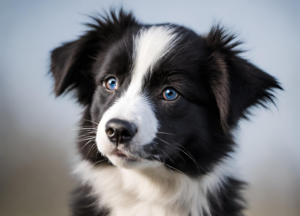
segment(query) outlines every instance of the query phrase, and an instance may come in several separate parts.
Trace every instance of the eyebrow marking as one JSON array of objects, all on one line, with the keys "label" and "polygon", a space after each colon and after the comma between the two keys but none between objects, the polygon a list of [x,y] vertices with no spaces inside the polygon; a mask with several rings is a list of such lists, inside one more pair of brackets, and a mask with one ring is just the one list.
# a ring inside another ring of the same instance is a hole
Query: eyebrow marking
[{"label": "eyebrow marking", "polygon": [[132,78],[131,83],[127,91],[128,94],[134,95],[138,94],[142,88],[142,82],[144,77],[150,72],[150,76],[152,74],[153,68],[157,66],[163,59],[167,54],[171,52],[179,38],[175,32],[175,28],[173,28],[166,26],[152,26],[154,27],[146,28],[142,29],[135,38],[134,47],[133,61],[134,63],[132,71]]}]

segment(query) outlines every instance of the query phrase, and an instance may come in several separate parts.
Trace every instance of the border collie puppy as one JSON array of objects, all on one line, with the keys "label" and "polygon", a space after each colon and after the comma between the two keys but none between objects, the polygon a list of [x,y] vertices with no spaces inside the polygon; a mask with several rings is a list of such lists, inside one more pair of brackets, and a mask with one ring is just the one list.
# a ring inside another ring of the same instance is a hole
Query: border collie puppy
[{"label": "border collie puppy", "polygon": [[236,47],[241,43],[219,26],[213,27],[207,35],[199,35],[185,27],[173,24],[146,25],[137,21],[131,13],[127,13],[122,10],[94,19],[94,23],[88,25],[91,29],[77,40],[64,44],[51,52],[51,71],[55,80],[55,92],[57,96],[75,88],[77,101],[84,107],[84,111],[77,145],[81,158],[75,169],[80,178],[81,183],[72,195],[72,216],[243,216],[244,202],[240,192],[244,184],[236,175],[236,170],[231,166],[230,155],[234,150],[235,144],[231,133],[241,118],[247,118],[247,109],[252,106],[262,105],[274,99],[272,92],[281,88],[276,79],[239,56],[240,50]]}]

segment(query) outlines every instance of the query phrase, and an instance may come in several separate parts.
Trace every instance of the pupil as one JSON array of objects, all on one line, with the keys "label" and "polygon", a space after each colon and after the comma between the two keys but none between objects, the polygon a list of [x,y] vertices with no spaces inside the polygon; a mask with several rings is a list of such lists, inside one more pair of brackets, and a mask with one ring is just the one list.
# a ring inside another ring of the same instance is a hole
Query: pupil
[{"label": "pupil", "polygon": [[163,97],[168,100],[173,100],[177,98],[178,93],[174,90],[170,88],[168,89],[166,89],[163,93]]},{"label": "pupil", "polygon": [[117,86],[117,81],[113,78],[111,78],[107,80],[106,84],[106,88],[110,89],[111,90],[115,90]]},{"label": "pupil", "polygon": [[110,85],[113,86],[115,85],[115,81],[114,80],[110,80]]}]

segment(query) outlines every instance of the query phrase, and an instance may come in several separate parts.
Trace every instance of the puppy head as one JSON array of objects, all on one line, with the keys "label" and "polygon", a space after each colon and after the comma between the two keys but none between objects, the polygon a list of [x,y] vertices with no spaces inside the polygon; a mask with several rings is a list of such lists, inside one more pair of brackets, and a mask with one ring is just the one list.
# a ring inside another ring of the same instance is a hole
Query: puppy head
[{"label": "puppy head", "polygon": [[[220,27],[214,27],[207,36],[199,36],[191,30],[183,27],[171,24],[151,25],[143,25],[137,22],[131,14],[124,13],[121,9],[118,15],[114,13],[105,18],[95,20],[97,24],[88,24],[92,29],[76,41],[65,44],[52,52],[52,59],[51,70],[55,79],[55,92],[57,96],[67,90],[76,89],[78,102],[85,106],[85,118],[97,124],[96,128],[97,132],[95,138],[98,150],[116,166],[127,168],[137,168],[154,167],[164,165],[171,169],[177,170],[192,176],[208,172],[212,166],[223,158],[231,151],[234,144],[231,137],[231,131],[237,124],[240,119],[246,117],[247,110],[250,106],[261,104],[273,98],[272,90],[280,87],[274,78],[238,56],[239,51],[235,48],[240,43],[234,42],[234,36],[228,34]],[[83,157],[87,153],[82,151]]]}]

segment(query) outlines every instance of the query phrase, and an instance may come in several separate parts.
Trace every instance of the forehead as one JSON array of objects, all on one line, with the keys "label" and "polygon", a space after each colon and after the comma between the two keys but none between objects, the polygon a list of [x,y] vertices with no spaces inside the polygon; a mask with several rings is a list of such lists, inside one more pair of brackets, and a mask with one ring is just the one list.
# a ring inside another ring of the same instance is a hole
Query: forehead
[{"label": "forehead", "polygon": [[[104,53],[101,59],[101,74],[109,73],[113,74],[130,76],[133,80],[142,82],[143,77],[154,75],[158,73],[169,72],[172,70],[182,70],[187,65],[192,65],[192,61],[196,59],[198,54],[196,47],[199,40],[198,36],[193,32],[180,26],[168,25],[157,25],[155,26],[144,26],[137,30],[131,31],[124,35],[122,39],[114,43],[109,50]],[[181,57],[185,55],[185,59]]]},{"label": "forehead", "polygon": [[134,77],[140,78],[144,76],[148,73],[152,73],[154,68],[171,52],[173,51],[176,44],[180,38],[175,31],[175,29],[168,26],[153,26],[147,29],[143,29],[139,32],[134,41],[134,47],[133,60],[134,58],[133,73]]}]

